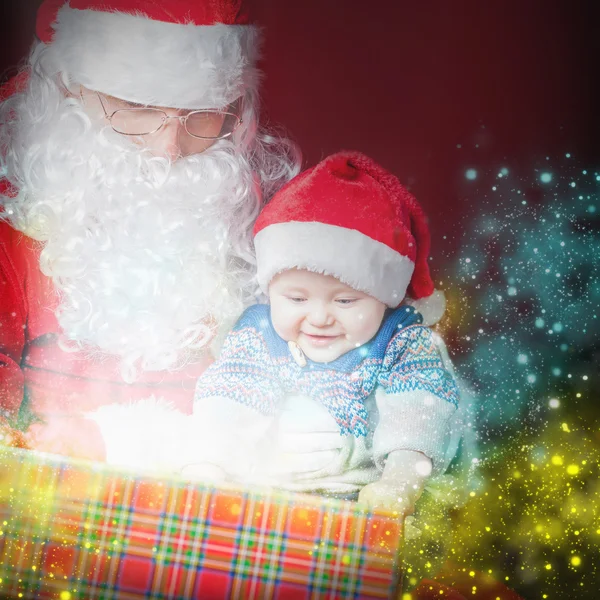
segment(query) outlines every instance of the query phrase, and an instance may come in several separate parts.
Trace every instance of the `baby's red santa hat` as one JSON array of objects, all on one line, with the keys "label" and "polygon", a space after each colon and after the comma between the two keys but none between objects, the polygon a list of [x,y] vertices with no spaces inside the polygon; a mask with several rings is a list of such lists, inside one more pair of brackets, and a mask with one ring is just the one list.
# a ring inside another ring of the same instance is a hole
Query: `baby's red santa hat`
[{"label": "baby's red santa hat", "polygon": [[404,300],[413,305],[423,316],[425,324],[432,325],[440,319],[445,309],[444,293],[435,290],[429,271],[430,234],[425,215],[414,197],[400,183],[398,179],[364,154],[345,151],[330,156],[314,167],[300,174],[280,190],[260,214],[254,229],[259,285],[266,294],[272,277],[283,271],[295,268],[331,275],[355,289],[365,292],[394,309]]},{"label": "baby's red santa hat", "polygon": [[258,85],[259,73],[256,67],[259,39],[257,28],[251,25],[242,0],[171,0],[163,2],[150,0],[44,0],[38,11],[36,31],[38,39],[47,46],[48,58],[74,83],[135,103],[184,109],[223,108]]}]

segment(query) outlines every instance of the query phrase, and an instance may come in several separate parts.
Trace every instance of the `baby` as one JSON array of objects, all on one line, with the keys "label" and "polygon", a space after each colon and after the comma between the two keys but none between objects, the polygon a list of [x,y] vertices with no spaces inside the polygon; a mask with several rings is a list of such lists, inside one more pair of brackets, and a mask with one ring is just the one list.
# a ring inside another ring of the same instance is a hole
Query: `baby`
[{"label": "baby", "polygon": [[294,491],[320,493],[342,498],[356,498],[369,506],[410,513],[430,476],[444,473],[455,453],[461,433],[455,417],[460,396],[442,340],[423,323],[423,314],[437,312],[429,322],[440,318],[444,296],[435,291],[428,268],[429,232],[423,212],[412,195],[393,176],[362,153],[342,152],[331,156],[286,184],[263,210],[254,227],[259,283],[270,304],[249,307],[225,340],[220,357],[197,382],[193,419],[198,432],[197,459],[183,474],[205,476],[212,465],[214,475],[227,480],[273,486]]}]

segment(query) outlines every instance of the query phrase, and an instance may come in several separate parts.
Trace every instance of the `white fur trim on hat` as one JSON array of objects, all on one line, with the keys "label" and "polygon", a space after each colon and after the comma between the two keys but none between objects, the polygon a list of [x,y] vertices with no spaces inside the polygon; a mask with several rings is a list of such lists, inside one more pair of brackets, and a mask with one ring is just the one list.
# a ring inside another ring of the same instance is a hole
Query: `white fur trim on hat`
[{"label": "white fur trim on hat", "polygon": [[255,27],[247,25],[202,25],[169,23],[153,20],[143,15],[75,9],[65,5],[58,11],[54,37],[48,48],[60,69],[67,74],[72,82],[135,103],[184,109],[205,108],[222,108],[243,95],[244,91],[257,86],[259,77],[255,64],[258,57],[258,33]]},{"label": "white fur trim on hat", "polygon": [[390,307],[397,307],[404,297],[414,269],[414,263],[407,257],[400,254],[389,247],[355,230],[316,222],[302,222],[295,221],[270,225],[259,231],[255,238],[258,283],[263,291],[267,294],[269,283],[275,275],[288,269],[299,268],[334,276],[354,289],[366,292]]}]

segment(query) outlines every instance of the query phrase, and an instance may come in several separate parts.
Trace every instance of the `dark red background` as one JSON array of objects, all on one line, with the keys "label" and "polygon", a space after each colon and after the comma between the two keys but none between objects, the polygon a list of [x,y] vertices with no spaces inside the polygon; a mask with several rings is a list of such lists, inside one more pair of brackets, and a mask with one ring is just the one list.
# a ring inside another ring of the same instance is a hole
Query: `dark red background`
[{"label": "dark red background", "polygon": [[[597,144],[598,98],[591,90],[599,53],[596,2],[532,0],[448,0],[427,1],[381,0],[374,2],[347,0],[253,0],[256,18],[265,27],[264,70],[264,106],[271,122],[282,124],[301,145],[308,165],[341,148],[359,149],[371,155],[409,184],[432,218],[435,250],[441,248],[437,233],[447,233],[450,240],[459,240],[453,231],[460,215],[471,212],[464,187],[464,170],[469,167],[493,169],[506,165],[513,172],[528,174],[540,158],[571,153],[586,166],[596,167],[600,158]],[[1,5],[2,39],[7,41],[0,63],[0,74],[26,56],[33,35],[35,15],[39,0],[17,0]]]}]

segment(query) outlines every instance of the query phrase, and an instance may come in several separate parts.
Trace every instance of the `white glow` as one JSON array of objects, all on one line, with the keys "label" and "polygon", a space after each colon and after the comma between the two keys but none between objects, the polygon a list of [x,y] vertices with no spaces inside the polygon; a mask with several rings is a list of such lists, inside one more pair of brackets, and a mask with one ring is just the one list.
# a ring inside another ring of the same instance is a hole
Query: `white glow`
[{"label": "white glow", "polygon": [[431,473],[432,467],[431,461],[427,460],[428,461],[423,460],[416,462],[415,467],[417,474],[424,477],[428,477]]}]

